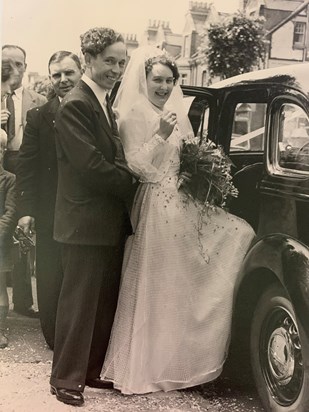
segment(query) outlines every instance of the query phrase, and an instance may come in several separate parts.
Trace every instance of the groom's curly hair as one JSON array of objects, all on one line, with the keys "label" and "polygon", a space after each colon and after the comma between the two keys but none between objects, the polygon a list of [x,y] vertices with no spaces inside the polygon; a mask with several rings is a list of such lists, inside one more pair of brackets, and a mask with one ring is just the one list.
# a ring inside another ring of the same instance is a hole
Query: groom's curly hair
[{"label": "groom's curly hair", "polygon": [[117,42],[123,42],[124,44],[124,39],[122,35],[109,28],[99,27],[90,29],[80,36],[81,42],[81,50],[83,54],[88,53],[95,56],[102,52],[107,47]]}]

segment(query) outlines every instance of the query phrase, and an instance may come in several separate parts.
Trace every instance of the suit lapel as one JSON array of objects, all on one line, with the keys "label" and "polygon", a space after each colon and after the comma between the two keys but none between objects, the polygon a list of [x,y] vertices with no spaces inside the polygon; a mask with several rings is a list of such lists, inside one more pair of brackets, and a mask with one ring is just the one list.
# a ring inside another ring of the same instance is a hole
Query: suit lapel
[{"label": "suit lapel", "polygon": [[37,105],[35,99],[30,92],[30,91],[24,88],[23,87],[22,104],[22,122],[24,129],[26,124],[26,119],[27,111],[31,108]]},{"label": "suit lapel", "polygon": [[100,122],[107,135],[111,140],[114,144],[114,139],[113,135],[112,130],[100,103],[94,93],[91,89],[84,81],[80,80],[79,85],[82,89],[87,95],[90,99],[94,108],[95,112],[98,114]]}]

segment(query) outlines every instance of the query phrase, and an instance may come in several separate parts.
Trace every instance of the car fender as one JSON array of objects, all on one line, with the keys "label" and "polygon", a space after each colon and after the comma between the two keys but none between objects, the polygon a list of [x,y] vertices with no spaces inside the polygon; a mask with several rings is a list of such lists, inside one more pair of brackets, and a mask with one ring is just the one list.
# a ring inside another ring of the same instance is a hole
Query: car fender
[{"label": "car fender", "polygon": [[309,324],[308,320],[309,308],[309,248],[295,239],[286,235],[280,234],[272,234],[261,238],[251,247],[245,258],[242,269],[243,276],[248,276],[248,274],[258,271],[260,269],[267,269],[273,273],[284,287],[289,295],[299,322],[301,323],[306,333],[307,339],[309,343]]}]

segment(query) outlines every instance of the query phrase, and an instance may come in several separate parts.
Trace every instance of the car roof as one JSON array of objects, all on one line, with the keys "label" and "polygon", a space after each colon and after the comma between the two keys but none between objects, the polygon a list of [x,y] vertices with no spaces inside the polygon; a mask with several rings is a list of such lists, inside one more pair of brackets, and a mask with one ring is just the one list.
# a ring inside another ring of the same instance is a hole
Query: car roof
[{"label": "car roof", "polygon": [[[301,91],[306,94],[309,93],[309,63],[299,63],[301,64],[287,65],[285,66],[255,71],[232,77],[223,80],[206,87],[208,89],[220,89],[241,86],[249,85],[253,84],[257,85],[258,84],[262,85],[271,84],[285,85]],[[198,89],[206,89],[199,86]]]}]

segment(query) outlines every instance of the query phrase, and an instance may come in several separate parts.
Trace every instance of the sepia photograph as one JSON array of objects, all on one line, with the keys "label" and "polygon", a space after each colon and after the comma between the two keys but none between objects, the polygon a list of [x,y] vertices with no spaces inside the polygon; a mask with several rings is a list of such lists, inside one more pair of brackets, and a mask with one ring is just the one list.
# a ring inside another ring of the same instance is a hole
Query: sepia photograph
[{"label": "sepia photograph", "polygon": [[120,0],[116,1],[0,0],[1,30],[0,231],[0,412],[71,412],[77,409],[92,412],[309,412],[309,0]]}]

